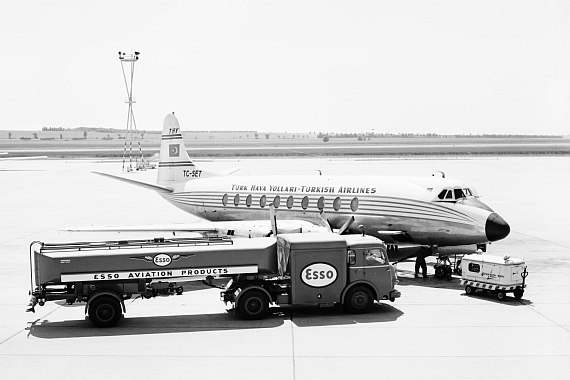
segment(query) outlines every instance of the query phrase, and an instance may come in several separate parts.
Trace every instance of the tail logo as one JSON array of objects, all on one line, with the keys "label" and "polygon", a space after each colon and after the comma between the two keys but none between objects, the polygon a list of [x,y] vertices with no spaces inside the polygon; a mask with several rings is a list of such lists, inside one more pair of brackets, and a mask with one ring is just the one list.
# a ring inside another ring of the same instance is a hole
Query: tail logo
[{"label": "tail logo", "polygon": [[170,144],[169,147],[169,157],[179,157],[180,151],[180,144]]}]

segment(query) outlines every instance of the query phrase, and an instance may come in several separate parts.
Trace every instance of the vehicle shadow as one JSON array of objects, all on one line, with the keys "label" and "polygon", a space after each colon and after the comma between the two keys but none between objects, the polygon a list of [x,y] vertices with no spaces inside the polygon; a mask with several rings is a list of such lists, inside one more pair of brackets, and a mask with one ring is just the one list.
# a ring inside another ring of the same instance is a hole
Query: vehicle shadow
[{"label": "vehicle shadow", "polygon": [[97,328],[92,325],[88,318],[53,322],[40,319],[30,322],[27,328],[28,336],[45,339],[57,339],[110,336],[146,335],[176,333],[194,333],[198,332],[277,328],[285,324],[285,321],[290,320],[298,327],[326,326],[335,325],[347,325],[363,323],[378,323],[392,321],[403,315],[401,311],[387,304],[374,304],[371,311],[366,314],[347,314],[343,312],[342,308],[316,309],[274,307],[270,309],[270,314],[266,319],[250,321],[241,319],[232,311],[224,313],[212,314],[165,316],[159,316],[124,318],[120,321],[119,325],[111,328]]}]

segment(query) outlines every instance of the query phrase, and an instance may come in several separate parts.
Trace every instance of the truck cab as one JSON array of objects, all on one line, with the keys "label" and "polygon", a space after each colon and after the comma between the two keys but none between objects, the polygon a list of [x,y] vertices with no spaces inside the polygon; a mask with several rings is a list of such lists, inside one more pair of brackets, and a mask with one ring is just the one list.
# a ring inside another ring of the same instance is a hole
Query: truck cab
[{"label": "truck cab", "polygon": [[319,233],[301,234],[281,234],[277,236],[277,251],[278,273],[273,278],[261,278],[257,276],[237,276],[221,295],[226,302],[231,302],[236,306],[239,313],[246,319],[255,319],[262,318],[272,303],[279,305],[329,307],[340,304],[350,313],[363,313],[369,311],[374,301],[387,300],[394,301],[401,293],[394,288],[397,282],[395,268],[389,264],[384,243],[375,237],[358,235],[340,235],[328,233]]}]

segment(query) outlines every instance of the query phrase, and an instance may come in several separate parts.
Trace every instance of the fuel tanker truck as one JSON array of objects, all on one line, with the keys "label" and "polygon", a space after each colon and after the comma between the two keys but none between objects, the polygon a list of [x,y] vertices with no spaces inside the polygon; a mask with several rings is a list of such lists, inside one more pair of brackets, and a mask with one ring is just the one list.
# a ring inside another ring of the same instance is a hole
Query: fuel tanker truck
[{"label": "fuel tanker truck", "polygon": [[138,295],[149,298],[159,295],[183,294],[184,289],[182,283],[213,278],[227,279],[227,283],[221,292],[221,300],[230,304],[245,319],[260,319],[268,314],[270,305],[308,306],[325,307],[342,304],[348,313],[361,313],[368,312],[375,300],[394,300],[401,295],[395,288],[397,281],[395,268],[389,264],[384,243],[375,237],[359,235],[341,235],[330,233],[295,233],[263,238],[242,239],[218,238],[184,238],[67,243],[53,243],[33,242],[30,247],[31,300],[27,311],[35,311],[37,305],[43,306],[48,301],[65,300],[68,304],[86,302],[85,311],[94,326],[109,327],[116,325],[126,311],[124,301]]}]

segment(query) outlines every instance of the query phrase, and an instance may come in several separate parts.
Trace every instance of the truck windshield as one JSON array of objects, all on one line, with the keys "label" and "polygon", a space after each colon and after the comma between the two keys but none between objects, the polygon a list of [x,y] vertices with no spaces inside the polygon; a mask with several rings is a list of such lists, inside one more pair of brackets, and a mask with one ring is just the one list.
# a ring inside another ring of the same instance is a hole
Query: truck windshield
[{"label": "truck windshield", "polygon": [[369,266],[378,265],[382,265],[387,263],[387,260],[385,252],[384,252],[380,249],[372,249],[365,252],[365,261],[366,265],[371,265]]}]

